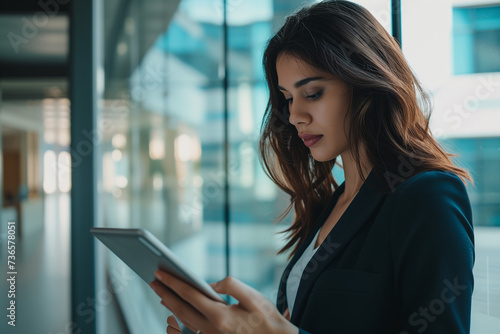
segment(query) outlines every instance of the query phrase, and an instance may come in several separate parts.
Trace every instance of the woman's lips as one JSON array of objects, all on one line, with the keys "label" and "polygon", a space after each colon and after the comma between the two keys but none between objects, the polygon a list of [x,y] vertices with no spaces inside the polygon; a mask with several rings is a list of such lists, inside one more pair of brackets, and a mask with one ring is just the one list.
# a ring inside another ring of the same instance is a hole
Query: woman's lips
[{"label": "woman's lips", "polygon": [[321,135],[316,135],[302,134],[298,136],[302,139],[303,139],[304,143],[307,147],[309,147],[317,143],[323,136]]}]

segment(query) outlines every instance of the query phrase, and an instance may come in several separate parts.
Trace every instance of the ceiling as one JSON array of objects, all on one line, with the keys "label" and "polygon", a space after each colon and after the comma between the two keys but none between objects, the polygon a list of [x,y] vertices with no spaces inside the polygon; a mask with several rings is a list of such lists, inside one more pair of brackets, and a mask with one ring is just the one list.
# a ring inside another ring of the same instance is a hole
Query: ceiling
[{"label": "ceiling", "polygon": [[69,5],[58,5],[58,8],[42,8],[37,1],[29,0],[24,0],[19,2],[3,1],[0,5],[0,78],[41,78],[64,77],[68,75],[67,61],[68,49]]},{"label": "ceiling", "polygon": [[[0,1],[0,100],[38,99],[68,97],[67,83],[70,72],[69,62],[70,0],[64,5],[56,1],[23,0],[19,1]],[[119,55],[116,51],[119,43],[125,38],[126,24],[130,23],[129,16],[134,16],[140,24],[140,43],[134,53],[136,64],[153,44],[159,34],[165,31],[179,1],[149,0],[138,1],[130,0],[102,0],[104,16],[103,28],[105,63],[105,75],[116,73],[128,77],[133,69],[129,55]],[[48,2],[57,6],[47,6]]]}]

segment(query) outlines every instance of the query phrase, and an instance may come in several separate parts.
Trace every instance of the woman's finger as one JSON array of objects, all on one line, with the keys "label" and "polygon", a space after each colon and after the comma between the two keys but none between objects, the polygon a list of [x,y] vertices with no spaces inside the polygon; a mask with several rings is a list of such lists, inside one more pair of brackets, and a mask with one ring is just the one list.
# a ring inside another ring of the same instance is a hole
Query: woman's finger
[{"label": "woman's finger", "polygon": [[220,317],[224,309],[220,308],[228,305],[214,301],[187,283],[168,273],[160,270],[159,270],[154,273],[158,280],[189,304],[195,306],[197,311],[205,317],[211,319]]},{"label": "woman's finger", "polygon": [[201,313],[195,308],[170,289],[158,281],[154,281],[150,283],[150,285],[156,293],[163,301],[165,306],[174,313],[179,320],[187,327],[191,330],[195,332],[199,329],[214,330],[214,328],[210,321]]},{"label": "woman's finger", "polygon": [[[167,325],[168,325],[167,329],[167,333],[169,333],[169,327],[171,332],[172,330],[173,332],[174,333],[180,333],[181,331],[180,325],[179,325],[177,320],[174,315],[170,315],[167,319]],[[162,300],[161,299],[161,304],[168,308],[166,303]]]},{"label": "woman's finger", "polygon": [[168,334],[177,334],[181,333],[181,331],[174,328],[175,327],[168,326],[166,331],[167,333]]},{"label": "woman's finger", "polygon": [[215,291],[221,294],[226,294],[232,296],[240,302],[240,306],[250,311],[252,310],[271,307],[274,308],[274,304],[266,298],[256,290],[233,277],[229,276],[222,280],[212,285]]},{"label": "woman's finger", "polygon": [[174,315],[172,315],[167,318],[167,323],[170,327],[171,326],[176,329],[180,332],[181,331],[180,326],[177,321]]}]

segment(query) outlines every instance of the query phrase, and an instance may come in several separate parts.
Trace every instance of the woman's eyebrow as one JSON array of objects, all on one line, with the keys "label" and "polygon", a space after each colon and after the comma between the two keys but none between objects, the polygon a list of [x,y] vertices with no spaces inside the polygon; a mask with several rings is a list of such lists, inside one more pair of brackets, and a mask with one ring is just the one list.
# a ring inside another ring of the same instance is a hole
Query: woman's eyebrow
[{"label": "woman's eyebrow", "polygon": [[[299,88],[302,86],[303,86],[312,81],[325,79],[323,78],[325,77],[308,77],[301,80],[297,81],[294,85],[295,88]],[[278,84],[278,89],[283,91],[287,91],[286,89],[279,85]]]}]

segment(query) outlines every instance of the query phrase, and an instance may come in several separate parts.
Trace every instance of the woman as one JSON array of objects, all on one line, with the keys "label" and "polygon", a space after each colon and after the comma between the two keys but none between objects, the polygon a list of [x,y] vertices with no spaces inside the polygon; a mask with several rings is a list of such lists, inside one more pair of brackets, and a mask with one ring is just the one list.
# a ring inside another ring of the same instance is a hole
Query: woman
[{"label": "woman", "polygon": [[[260,143],[262,161],[273,181],[291,197],[291,203],[285,214],[293,207],[295,214],[294,222],[287,230],[290,239],[280,252],[291,250],[291,260],[282,276],[276,308],[260,293],[231,277],[212,285],[217,292],[234,296],[240,303],[228,306],[213,301],[164,272],[157,272],[159,278],[152,285],[166,306],[190,329],[206,334],[219,333],[469,333],[474,255],[472,219],[470,205],[463,181],[470,180],[468,173],[455,165],[431,135],[425,113],[428,98],[407,64],[398,45],[369,12],[358,5],[345,1],[325,1],[303,9],[288,18],[282,28],[269,42],[264,55],[264,64],[270,95]],[[346,181],[339,187],[332,176],[332,168],[340,155]],[[179,333],[179,326],[172,315],[168,320],[167,333]]]}]

